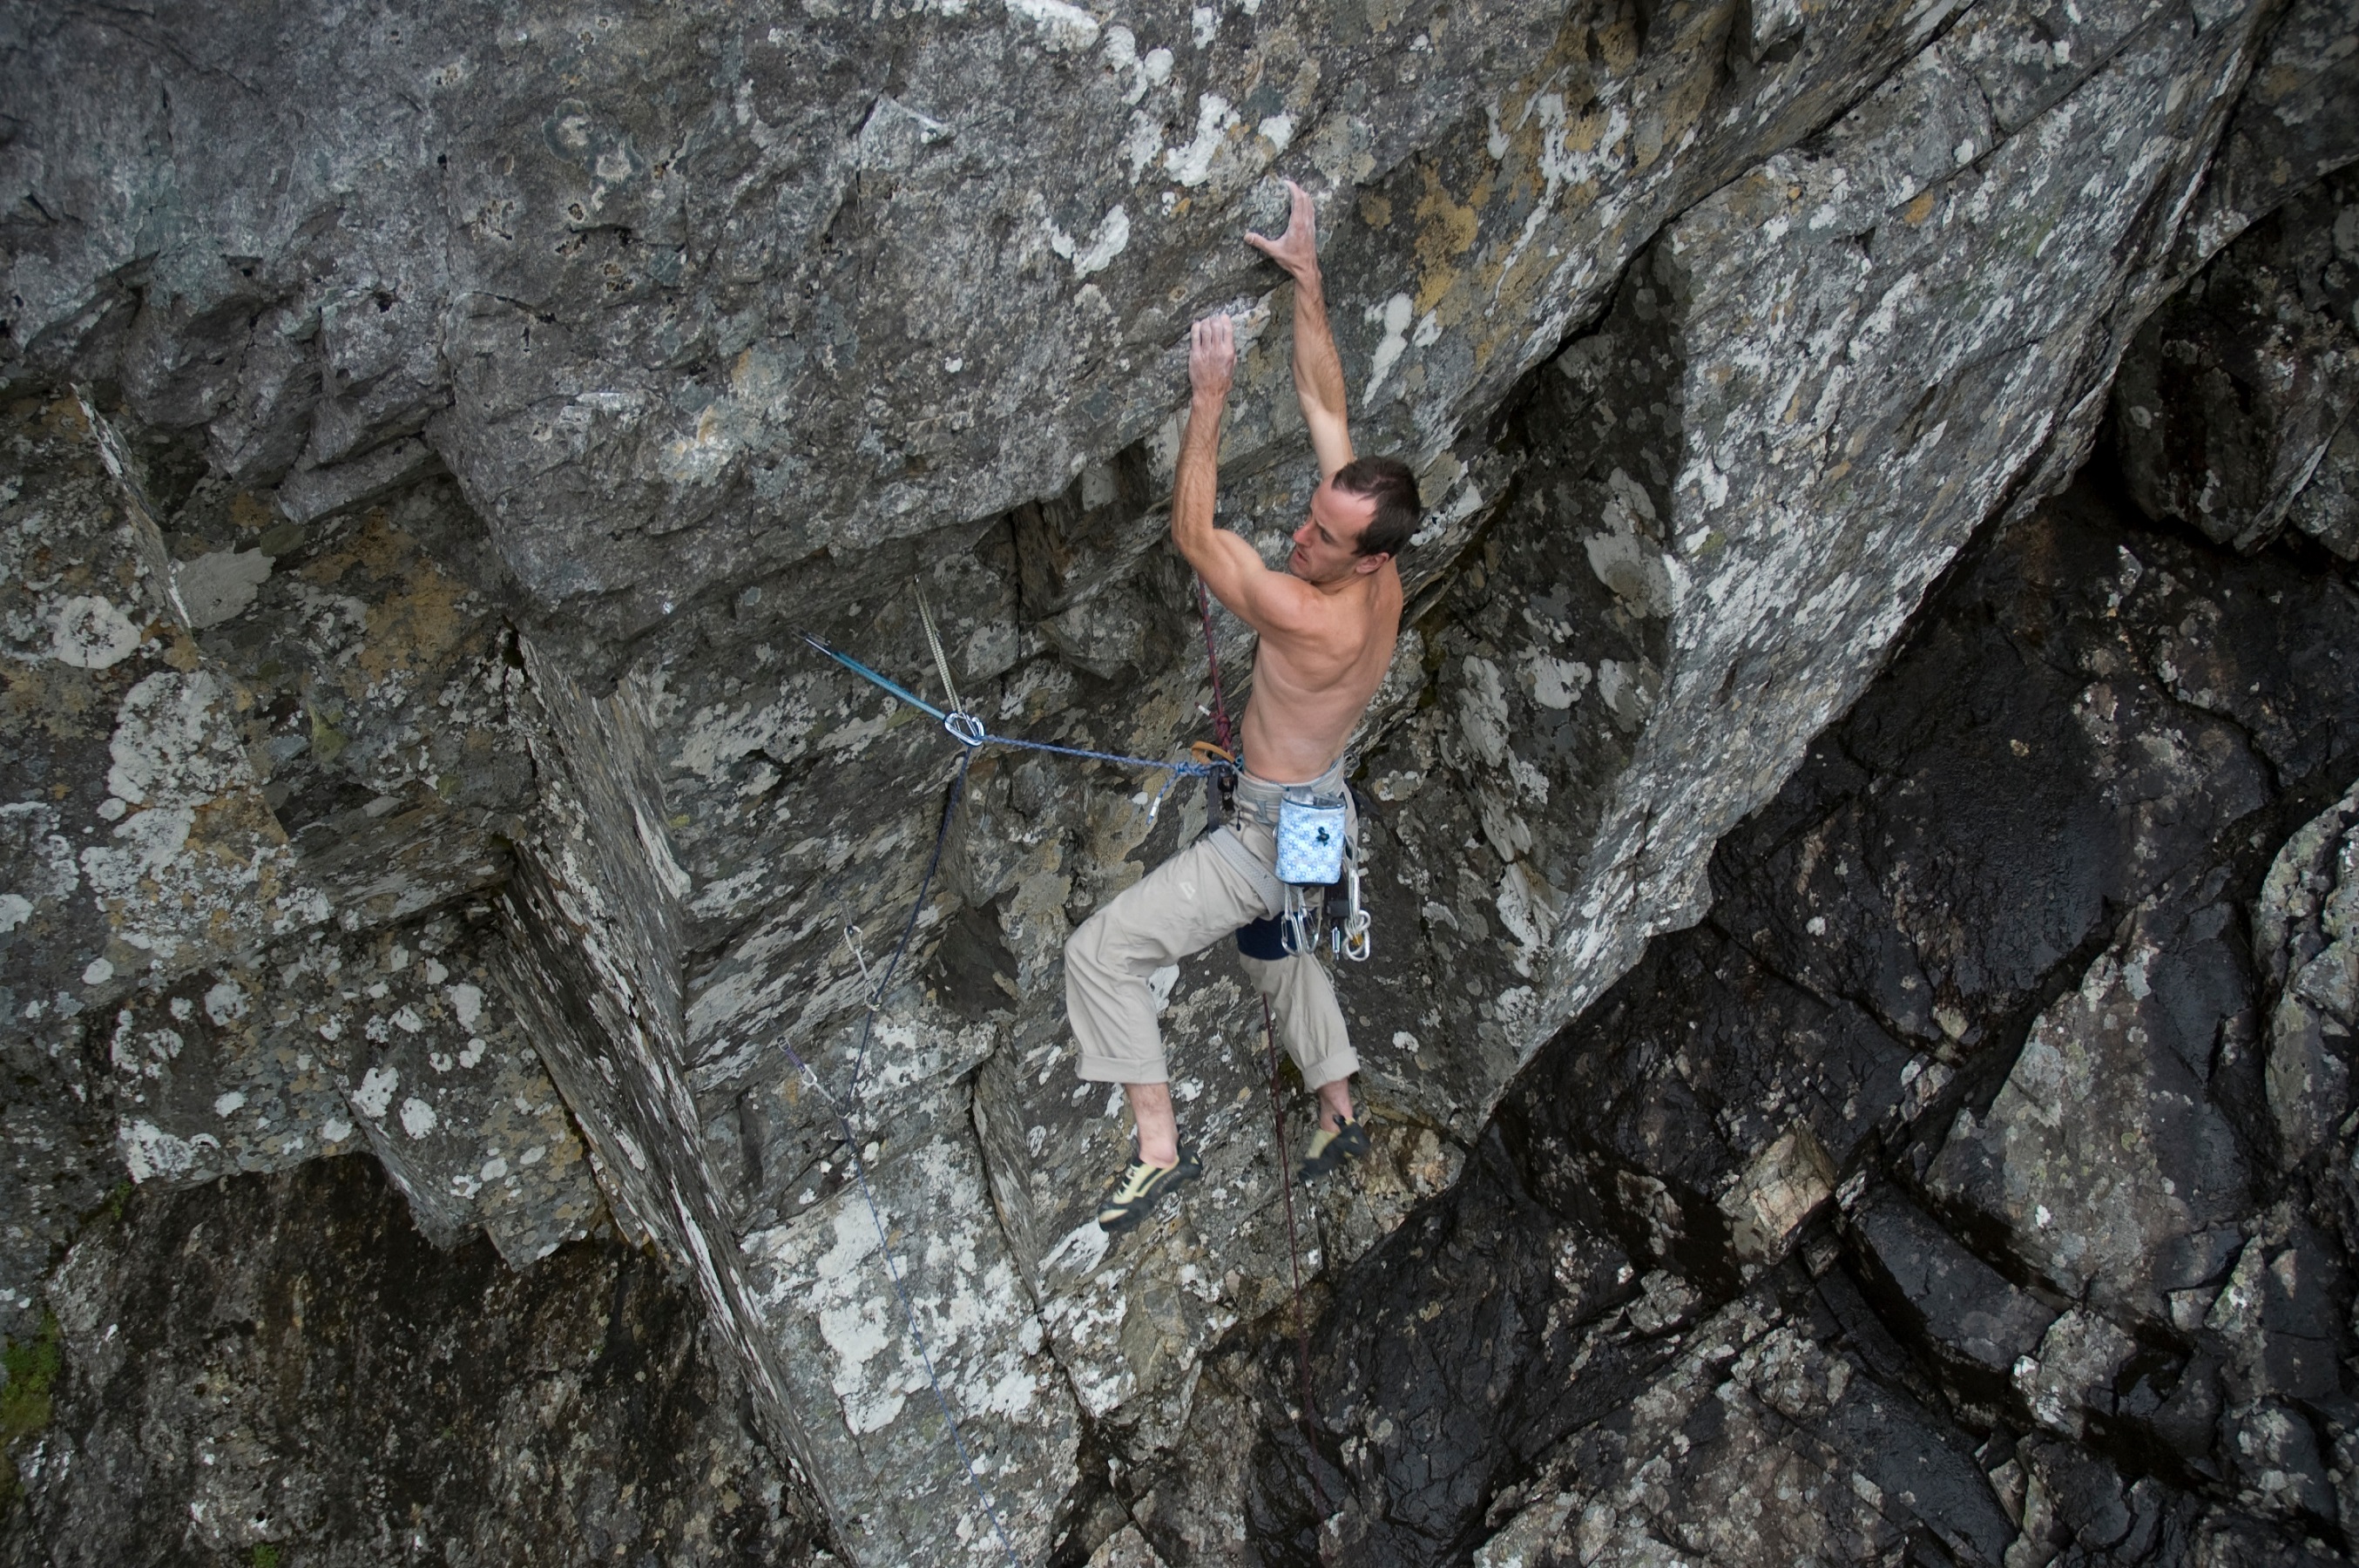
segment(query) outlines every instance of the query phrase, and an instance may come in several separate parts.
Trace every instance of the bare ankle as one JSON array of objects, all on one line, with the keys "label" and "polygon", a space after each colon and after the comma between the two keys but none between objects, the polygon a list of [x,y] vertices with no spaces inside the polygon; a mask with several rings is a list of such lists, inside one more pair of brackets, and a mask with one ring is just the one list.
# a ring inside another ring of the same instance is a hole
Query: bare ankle
[{"label": "bare ankle", "polygon": [[1341,1080],[1321,1086],[1317,1093],[1320,1108],[1318,1125],[1323,1131],[1333,1132],[1339,1130],[1342,1123],[1353,1119],[1353,1113],[1347,1080]]}]

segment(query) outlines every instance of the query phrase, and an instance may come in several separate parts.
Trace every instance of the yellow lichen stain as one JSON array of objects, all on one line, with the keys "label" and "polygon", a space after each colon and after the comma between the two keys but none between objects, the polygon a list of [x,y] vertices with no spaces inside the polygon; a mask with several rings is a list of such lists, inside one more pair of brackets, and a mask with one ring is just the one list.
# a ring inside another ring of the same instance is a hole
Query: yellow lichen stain
[{"label": "yellow lichen stain", "polygon": [[43,410],[44,433],[81,441],[89,439],[92,432],[78,398],[69,395],[51,401]]},{"label": "yellow lichen stain", "polygon": [[[397,670],[439,670],[469,641],[479,621],[462,607],[467,591],[419,550],[412,539],[392,527],[382,508],[370,512],[358,530],[337,550],[322,554],[300,569],[299,575],[321,586],[332,585],[356,566],[385,583],[399,585],[367,604],[364,636],[353,659],[359,675],[371,685]],[[348,689],[355,698],[364,695],[364,690],[348,681]]]},{"label": "yellow lichen stain", "polygon": [[[1420,163],[1419,172],[1424,189],[1415,210],[1419,229],[1414,250],[1420,282],[1416,299],[1417,310],[1429,310],[1461,280],[1455,261],[1472,249],[1480,232],[1475,204],[1456,202],[1430,165]],[[1487,178],[1477,193],[1484,193]]]},{"label": "yellow lichen stain", "polygon": [[165,637],[161,657],[168,666],[184,674],[194,672],[202,663],[201,651],[190,635],[175,624]]},{"label": "yellow lichen stain", "polygon": [[1625,5],[1613,21],[1593,31],[1590,41],[1601,68],[1600,75],[1611,79],[1626,78],[1636,71],[1640,52],[1639,31],[1634,8]]},{"label": "yellow lichen stain", "polygon": [[60,740],[93,737],[108,734],[113,727],[114,702],[99,674],[52,661],[25,662],[0,660],[0,735],[40,734]]},{"label": "yellow lichen stain", "polygon": [[251,491],[241,491],[231,499],[229,510],[230,518],[236,528],[246,533],[260,533],[275,526],[279,520],[277,515]]},{"label": "yellow lichen stain", "polygon": [[309,723],[310,748],[314,757],[323,763],[332,763],[349,744],[349,736],[337,726],[330,712],[307,701],[306,713]]},{"label": "yellow lichen stain", "polygon": [[1419,227],[1417,252],[1421,266],[1442,266],[1472,248],[1477,234],[1477,218],[1473,206],[1456,203],[1430,163],[1419,162],[1419,174],[1424,189],[1415,210]]},{"label": "yellow lichen stain", "polygon": [[1593,110],[1569,121],[1562,136],[1562,143],[1567,151],[1584,155],[1595,153],[1600,145],[1609,122],[1607,115],[1601,110]]},{"label": "yellow lichen stain", "polygon": [[205,854],[224,869],[234,871],[253,867],[260,871],[265,896],[275,890],[278,879],[256,852],[257,845],[266,849],[283,848],[288,841],[283,828],[257,789],[238,786],[226,794],[203,801],[195,807],[187,848]]},{"label": "yellow lichen stain", "polygon": [[1920,225],[1932,214],[1938,199],[1933,191],[1928,190],[1907,205],[1902,212],[1903,219],[1913,227]]},{"label": "yellow lichen stain", "polygon": [[1386,197],[1372,191],[1364,194],[1359,201],[1358,211],[1362,221],[1368,228],[1380,229],[1391,223],[1393,214],[1391,201]]}]

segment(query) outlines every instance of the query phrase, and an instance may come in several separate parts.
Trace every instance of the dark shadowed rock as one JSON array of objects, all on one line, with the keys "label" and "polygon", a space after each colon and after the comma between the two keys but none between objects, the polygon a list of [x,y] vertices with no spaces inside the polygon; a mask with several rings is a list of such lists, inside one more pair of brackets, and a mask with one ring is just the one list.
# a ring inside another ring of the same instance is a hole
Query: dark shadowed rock
[{"label": "dark shadowed rock", "polygon": [[822,1518],[813,1499],[753,1433],[741,1393],[702,1343],[698,1308],[646,1255],[608,1237],[571,1243],[519,1274],[482,1239],[450,1252],[433,1247],[370,1161],[342,1158],[272,1177],[238,1177],[192,1192],[140,1194],[80,1241],[52,1290],[65,1350],[50,1426],[16,1452],[33,1501],[8,1520],[6,1559],[26,1568],[224,1561],[349,1564],[443,1560],[517,1565],[657,1559],[762,1564],[813,1561]]},{"label": "dark shadowed rock", "polygon": [[1899,1193],[1886,1191],[1854,1214],[1851,1222],[1869,1273],[1891,1294],[1886,1321],[1914,1322],[1933,1354],[1946,1360],[1962,1384],[1970,1384],[1977,1375],[2002,1385],[2020,1359],[2033,1353],[2057,1314],[2054,1310],[2015,1286],[1961,1246],[1951,1234]]}]

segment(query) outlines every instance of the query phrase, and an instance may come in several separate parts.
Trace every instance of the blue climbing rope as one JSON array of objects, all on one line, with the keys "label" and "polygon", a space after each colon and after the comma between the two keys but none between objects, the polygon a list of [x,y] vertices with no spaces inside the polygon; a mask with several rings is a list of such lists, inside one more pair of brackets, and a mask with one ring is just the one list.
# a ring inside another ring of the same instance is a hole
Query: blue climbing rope
[{"label": "blue climbing rope", "polygon": [[802,633],[803,639],[815,649],[901,701],[932,717],[972,755],[984,746],[995,746],[1108,763],[1118,766],[1168,771],[1172,775],[1147,808],[1150,822],[1180,777],[1212,777],[1232,769],[1233,763],[1180,758],[1155,759],[990,734],[977,716],[959,712],[945,712],[856,659],[834,648],[811,634]]}]

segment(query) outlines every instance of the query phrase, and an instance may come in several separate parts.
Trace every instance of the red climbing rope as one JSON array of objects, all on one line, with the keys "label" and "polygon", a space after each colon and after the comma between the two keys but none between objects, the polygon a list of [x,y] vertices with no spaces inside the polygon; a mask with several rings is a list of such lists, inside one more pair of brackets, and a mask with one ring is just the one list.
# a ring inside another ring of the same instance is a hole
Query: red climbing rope
[{"label": "red climbing rope", "polygon": [[1302,1303],[1299,1254],[1294,1207],[1293,1172],[1285,1133],[1279,1072],[1279,1051],[1271,1005],[1266,996],[1262,998],[1268,1063],[1267,1071],[1289,1250],[1300,1407],[1299,1417],[1306,1445],[1305,1473],[1310,1478],[1322,1515],[1327,1511],[1326,1500],[1317,1476],[1315,1440],[1317,1419],[1311,1394],[1308,1324]]},{"label": "red climbing rope", "polygon": [[1223,695],[1210,595],[1200,575],[1195,581],[1201,626],[1206,648],[1213,701],[1213,717],[1216,741],[1222,750],[1234,757],[1236,751],[1232,727]]},{"label": "red climbing rope", "polygon": [[[1328,1506],[1317,1475],[1315,1437],[1317,1416],[1311,1394],[1308,1323],[1303,1305],[1299,1238],[1295,1214],[1293,1169],[1287,1143],[1279,1071],[1279,1053],[1274,1015],[1267,996],[1261,997],[1267,1052],[1267,1075],[1288,1236],[1299,1393],[1299,1419],[1306,1444],[1306,1469],[1323,1516]],[[1195,584],[1213,700],[1212,715],[1217,744],[1232,757],[1237,751],[1223,685],[1210,596],[1200,574]]]}]

